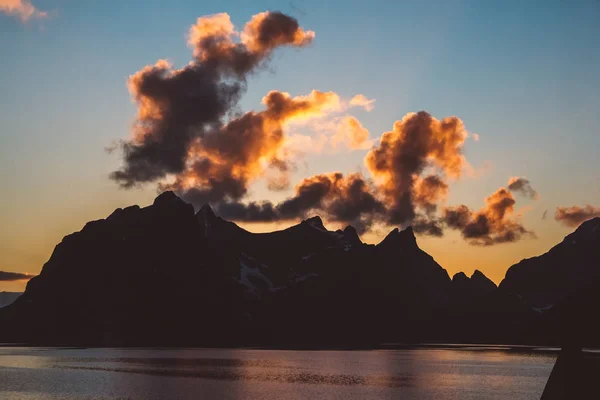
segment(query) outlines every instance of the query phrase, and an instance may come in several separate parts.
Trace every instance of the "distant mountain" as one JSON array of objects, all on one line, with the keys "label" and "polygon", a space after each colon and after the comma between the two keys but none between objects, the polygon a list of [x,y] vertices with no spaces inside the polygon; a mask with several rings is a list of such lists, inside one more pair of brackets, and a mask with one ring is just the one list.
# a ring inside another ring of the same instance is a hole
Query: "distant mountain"
[{"label": "distant mountain", "polygon": [[452,286],[456,296],[462,296],[470,299],[474,297],[481,297],[489,294],[495,291],[497,288],[496,284],[488,278],[479,270],[475,270],[471,277],[468,277],[462,272],[455,274],[452,279]]},{"label": "distant mountain", "polygon": [[14,302],[22,293],[20,292],[7,292],[3,291],[5,292],[0,292],[0,308],[4,307]]},{"label": "distant mountain", "polygon": [[572,233],[565,237],[563,241],[543,255],[523,260],[509,268],[504,279],[500,285],[500,290],[518,295],[529,305],[540,310],[548,309],[573,293],[600,278],[600,218],[594,218],[583,223]]},{"label": "distant mountain", "polygon": [[[335,231],[328,231],[319,217],[312,217],[281,231],[266,233],[252,233],[216,215],[208,205],[198,211],[169,191],[158,196],[152,205],[142,208],[135,206],[115,210],[108,218],[87,223],[81,231],[67,236],[57,246],[39,275],[29,281],[25,293],[9,306],[0,310],[0,342],[24,342],[34,344],[103,345],[190,345],[223,346],[255,345],[307,347],[376,346],[385,342],[414,342],[433,341],[519,343],[548,342],[541,314],[527,305],[547,304],[535,299],[536,290],[528,289],[531,274],[547,279],[546,267],[512,267],[500,289],[478,270],[469,278],[461,273],[453,278],[429,255],[419,248],[412,229],[394,229],[377,245],[364,244],[353,227]],[[584,259],[598,252],[598,246],[584,244],[597,236],[595,228],[582,225],[568,240],[577,249],[561,261]],[[554,299],[562,298],[572,289],[555,286],[560,289]],[[565,269],[556,261],[550,261],[550,272]],[[550,253],[564,254],[553,249]]]}]

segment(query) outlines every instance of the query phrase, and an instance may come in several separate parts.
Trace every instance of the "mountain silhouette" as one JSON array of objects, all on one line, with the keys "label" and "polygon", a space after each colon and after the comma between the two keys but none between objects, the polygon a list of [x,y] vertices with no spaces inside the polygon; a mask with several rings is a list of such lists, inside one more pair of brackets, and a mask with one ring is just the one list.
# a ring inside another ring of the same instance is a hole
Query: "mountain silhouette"
[{"label": "mountain silhouette", "polygon": [[595,218],[582,223],[573,233],[566,236],[563,241],[555,246],[543,255],[523,260],[508,269],[505,278],[500,284],[500,288],[507,292],[516,294],[525,300],[527,304],[540,310],[549,309],[563,299],[594,281],[600,278],[600,218]]},{"label": "mountain silhouette", "polygon": [[[164,192],[148,207],[133,206],[116,210],[105,219],[88,222],[81,231],[67,236],[56,247],[39,275],[29,281],[25,293],[10,306],[0,309],[0,341],[51,345],[191,345],[224,346],[257,345],[287,347],[354,347],[377,346],[382,343],[436,341],[517,343],[547,340],[540,332],[545,323],[540,312],[527,305],[529,298],[509,288],[527,288],[524,284],[505,283],[499,288],[478,270],[470,278],[459,272],[453,278],[428,254],[419,248],[412,228],[394,229],[377,245],[364,244],[353,227],[335,231],[328,230],[318,215],[283,230],[266,233],[252,233],[216,215],[207,204],[197,211],[171,192]],[[597,233],[585,223],[568,241],[584,242]],[[504,282],[519,280],[510,270]],[[541,256],[550,266],[559,262]],[[593,246],[579,247],[593,254]]]}]

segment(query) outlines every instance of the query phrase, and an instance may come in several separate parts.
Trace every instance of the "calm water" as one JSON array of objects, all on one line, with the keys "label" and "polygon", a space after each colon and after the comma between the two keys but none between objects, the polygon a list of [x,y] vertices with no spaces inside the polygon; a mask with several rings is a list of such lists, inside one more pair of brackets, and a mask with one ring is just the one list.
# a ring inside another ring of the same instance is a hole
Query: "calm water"
[{"label": "calm water", "polygon": [[434,349],[361,351],[288,351],[266,350],[191,349],[79,349],[0,348],[0,400],[52,400],[198,399],[390,399],[539,399],[555,360],[554,356],[541,353],[511,353],[502,351]]}]

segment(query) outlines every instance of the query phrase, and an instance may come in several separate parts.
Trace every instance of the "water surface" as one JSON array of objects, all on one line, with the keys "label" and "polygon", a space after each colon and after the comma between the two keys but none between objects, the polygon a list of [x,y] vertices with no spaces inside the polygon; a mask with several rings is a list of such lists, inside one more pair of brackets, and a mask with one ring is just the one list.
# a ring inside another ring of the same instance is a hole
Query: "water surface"
[{"label": "water surface", "polygon": [[378,350],[374,351],[307,351],[208,349],[64,349],[0,347],[0,398],[8,400],[46,400],[221,399],[399,399],[539,399],[556,357],[542,352],[513,352],[495,348]]}]

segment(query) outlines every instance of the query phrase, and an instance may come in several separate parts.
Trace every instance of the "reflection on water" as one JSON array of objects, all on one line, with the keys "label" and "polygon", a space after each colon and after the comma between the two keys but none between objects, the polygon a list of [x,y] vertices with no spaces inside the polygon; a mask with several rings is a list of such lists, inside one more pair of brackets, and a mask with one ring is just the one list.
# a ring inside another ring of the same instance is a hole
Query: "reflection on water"
[{"label": "reflection on water", "polygon": [[206,349],[68,349],[0,348],[0,398],[13,400],[48,399],[83,399],[98,400],[175,398],[180,399],[217,398],[229,399],[340,398],[467,399],[539,399],[556,356],[538,352],[476,351],[452,349],[427,349],[360,351],[294,351]]}]

